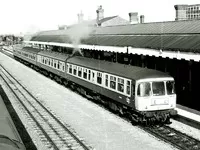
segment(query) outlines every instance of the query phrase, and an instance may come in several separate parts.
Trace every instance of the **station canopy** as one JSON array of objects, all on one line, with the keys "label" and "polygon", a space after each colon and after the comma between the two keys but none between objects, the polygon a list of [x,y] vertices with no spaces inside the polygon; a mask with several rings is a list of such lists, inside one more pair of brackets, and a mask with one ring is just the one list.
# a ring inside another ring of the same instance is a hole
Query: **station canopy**
[{"label": "station canopy", "polygon": [[200,52],[200,20],[187,20],[183,21],[179,21],[157,22],[151,23],[133,24],[116,26],[102,27],[98,27],[82,25],[78,25],[74,27],[71,27],[65,30],[59,30],[43,31],[32,37],[31,41],[47,42],[66,43],[72,44],[76,40],[81,44],[91,45],[108,46],[117,46],[122,47],[129,46],[135,48],[143,48],[173,51],[178,51],[198,53]]}]

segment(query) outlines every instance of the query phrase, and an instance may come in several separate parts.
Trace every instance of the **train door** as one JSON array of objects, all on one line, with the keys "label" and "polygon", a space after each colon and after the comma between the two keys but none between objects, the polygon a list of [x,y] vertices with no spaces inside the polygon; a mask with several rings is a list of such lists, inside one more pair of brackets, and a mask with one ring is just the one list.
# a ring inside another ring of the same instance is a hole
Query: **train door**
[{"label": "train door", "polygon": [[95,71],[91,71],[91,81],[94,83],[96,83],[96,72]]}]

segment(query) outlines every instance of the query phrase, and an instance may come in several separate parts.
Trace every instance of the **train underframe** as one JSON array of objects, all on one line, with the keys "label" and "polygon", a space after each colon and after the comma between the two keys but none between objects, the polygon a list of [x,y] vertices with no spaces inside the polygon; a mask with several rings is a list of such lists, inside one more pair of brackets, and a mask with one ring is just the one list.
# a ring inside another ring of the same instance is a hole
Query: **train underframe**
[{"label": "train underframe", "polygon": [[129,121],[134,125],[143,125],[147,126],[150,125],[167,124],[171,124],[170,120],[171,116],[177,115],[175,110],[172,110],[151,111],[141,112],[136,110],[132,108],[117,102],[103,95],[96,93],[96,92],[84,87],[66,79],[59,76],[55,74],[32,64],[17,57],[14,58],[19,61],[46,76],[60,84],[64,85],[65,87],[69,88],[90,100],[94,102],[102,105],[107,109],[112,112],[119,115],[119,116],[124,118]]}]

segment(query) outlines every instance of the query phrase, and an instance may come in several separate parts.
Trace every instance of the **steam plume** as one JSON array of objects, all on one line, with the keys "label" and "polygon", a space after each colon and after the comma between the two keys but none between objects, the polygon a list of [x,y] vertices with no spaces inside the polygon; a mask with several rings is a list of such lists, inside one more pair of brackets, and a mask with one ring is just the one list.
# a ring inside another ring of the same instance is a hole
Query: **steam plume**
[{"label": "steam plume", "polygon": [[72,55],[73,55],[78,52],[78,53],[82,55],[81,51],[79,47],[80,43],[81,45],[81,40],[84,39],[88,38],[90,33],[92,32],[92,28],[90,23],[79,23],[81,24],[74,25],[68,29],[68,34],[71,40],[74,47],[74,51],[73,49]]}]

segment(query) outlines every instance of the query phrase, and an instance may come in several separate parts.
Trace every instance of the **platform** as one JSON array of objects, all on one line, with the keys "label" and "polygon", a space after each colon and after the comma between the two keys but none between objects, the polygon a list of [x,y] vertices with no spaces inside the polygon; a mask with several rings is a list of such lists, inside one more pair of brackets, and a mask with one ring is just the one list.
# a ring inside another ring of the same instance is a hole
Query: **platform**
[{"label": "platform", "polygon": [[176,109],[178,112],[178,116],[174,118],[177,120],[189,125],[194,127],[198,129],[200,129],[200,111],[195,110],[181,105],[177,104],[177,108]]}]

